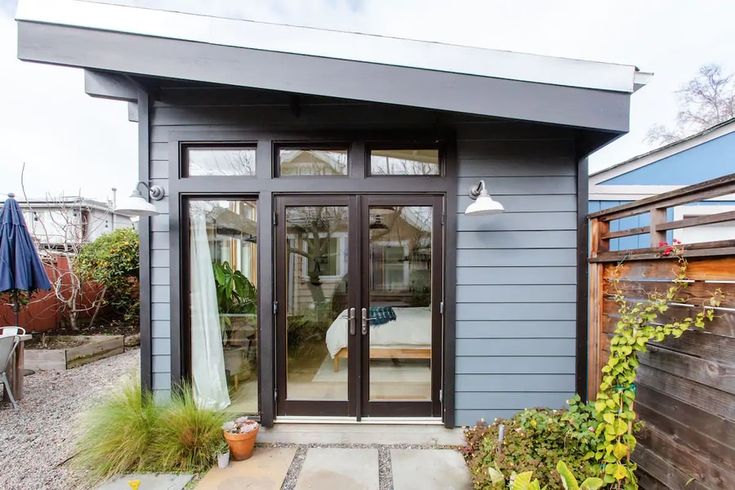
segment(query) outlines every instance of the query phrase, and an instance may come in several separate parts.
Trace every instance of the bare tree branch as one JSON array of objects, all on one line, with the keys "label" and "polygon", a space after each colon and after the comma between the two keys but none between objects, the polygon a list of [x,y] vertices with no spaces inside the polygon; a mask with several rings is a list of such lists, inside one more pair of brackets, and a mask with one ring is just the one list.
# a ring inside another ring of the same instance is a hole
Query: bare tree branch
[{"label": "bare tree branch", "polygon": [[735,74],[724,75],[721,65],[709,64],[701,66],[696,76],[676,92],[679,100],[679,110],[673,127],[671,128],[658,124],[650,128],[645,139],[648,143],[670,143],[705,130],[715,125],[735,117]]}]

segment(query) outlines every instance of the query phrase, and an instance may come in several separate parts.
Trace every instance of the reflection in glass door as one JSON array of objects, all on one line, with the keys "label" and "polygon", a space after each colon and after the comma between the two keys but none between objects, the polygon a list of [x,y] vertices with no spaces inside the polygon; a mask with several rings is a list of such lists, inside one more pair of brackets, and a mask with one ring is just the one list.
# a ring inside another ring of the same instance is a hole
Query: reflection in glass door
[{"label": "reflection in glass door", "polygon": [[431,361],[432,341],[431,296],[431,266],[432,208],[428,206],[372,206],[369,211],[369,288],[370,358],[369,362],[370,400],[431,400]]},{"label": "reflection in glass door", "polygon": [[367,393],[363,400],[363,413],[367,416],[425,416],[438,415],[437,393],[439,382],[440,318],[437,313],[441,294],[436,279],[441,277],[440,230],[441,201],[433,197],[370,197],[366,199],[367,217],[366,241],[363,246],[366,261],[362,310],[363,340],[366,361],[364,382]]},{"label": "reflection in glass door", "polygon": [[387,416],[440,417],[441,329],[441,220],[442,198],[433,196],[295,196],[279,198],[277,206],[276,248],[277,348],[277,415],[380,417]]},{"label": "reflection in glass door", "polygon": [[[280,263],[279,304],[279,377],[282,387],[279,393],[279,413],[290,415],[348,415],[350,394],[350,347],[354,342],[354,308],[350,309],[348,278],[351,257],[350,240],[350,208],[348,198],[323,198],[317,201],[309,198],[283,198],[280,214],[284,222],[279,226],[278,257]],[[353,338],[349,339],[351,323]]]}]

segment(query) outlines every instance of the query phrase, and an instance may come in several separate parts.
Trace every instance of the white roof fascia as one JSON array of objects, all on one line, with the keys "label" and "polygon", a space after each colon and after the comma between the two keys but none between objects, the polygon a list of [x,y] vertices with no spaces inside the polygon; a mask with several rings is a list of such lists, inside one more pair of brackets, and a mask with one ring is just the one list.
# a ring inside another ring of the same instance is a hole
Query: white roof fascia
[{"label": "white roof fascia", "polygon": [[217,17],[80,0],[20,0],[15,20],[126,33],[228,46],[405,67],[564,86],[628,93],[632,93],[644,83],[647,75],[630,65],[597,62],[412,40],[389,37]]},{"label": "white roof fascia", "polygon": [[668,185],[598,185],[590,183],[588,191],[588,201],[594,201],[598,200],[605,201],[632,201],[675,190],[686,186]]},{"label": "white roof fascia", "polygon": [[638,156],[624,162],[591,174],[589,180],[591,185],[600,184],[605,181],[640,168],[695,147],[707,142],[726,135],[735,131],[735,119],[711,131],[707,130],[696,136],[683,140],[678,143],[671,144],[644,154]]},{"label": "white roof fascia", "polygon": [[[588,201],[633,201],[676,190],[686,187],[685,185],[602,185],[590,184],[588,196]],[[735,200],[732,195],[727,195],[708,199],[706,201],[730,201]]]}]

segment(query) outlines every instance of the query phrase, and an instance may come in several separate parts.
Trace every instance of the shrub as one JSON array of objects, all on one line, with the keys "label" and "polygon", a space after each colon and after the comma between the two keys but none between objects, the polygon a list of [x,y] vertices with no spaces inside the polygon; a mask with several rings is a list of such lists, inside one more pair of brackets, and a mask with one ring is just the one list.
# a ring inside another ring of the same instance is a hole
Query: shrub
[{"label": "shrub", "polygon": [[224,412],[200,409],[196,406],[191,389],[187,387],[176,391],[172,396],[170,403],[162,409],[158,423],[154,430],[154,436],[149,453],[154,467],[161,471],[186,472],[199,472],[207,469],[216,462],[216,454],[223,439],[222,426],[226,418]]},{"label": "shrub", "polygon": [[78,453],[74,460],[75,465],[88,471],[91,481],[98,481],[122,473],[159,471],[166,472],[198,472],[208,469],[216,460],[216,453],[223,440],[222,425],[225,420],[224,412],[197,408],[190,388],[186,385],[173,394],[168,403],[155,403],[150,394],[142,392],[140,383],[131,383],[125,385],[122,390],[86,412],[81,419],[81,434],[78,441]]},{"label": "shrub", "polygon": [[139,308],[138,277],[139,273],[139,237],[134,229],[124,228],[102,235],[92,242],[83,246],[75,260],[75,267],[84,279],[95,281],[103,287],[103,301],[112,308],[113,312],[119,315],[127,322],[137,323]]},{"label": "shrub", "polygon": [[[675,241],[673,245],[662,244],[664,256],[673,255],[678,262],[673,283],[665,292],[653,292],[643,301],[630,301],[618,287],[622,264],[616,268],[611,281],[619,317],[610,346],[610,353],[606,364],[602,369],[602,378],[595,402],[581,403],[578,396],[571,401],[569,410],[560,411],[539,409],[525,410],[509,420],[499,420],[488,426],[482,422],[466,432],[467,443],[465,457],[473,476],[475,489],[505,488],[504,474],[521,471],[531,484],[531,474],[538,474],[540,483],[552,488],[562,488],[557,463],[565,460],[570,466],[563,465],[565,484],[572,481],[568,476],[574,474],[591,477],[588,486],[603,485],[609,488],[637,489],[636,464],[631,458],[636,442],[635,433],[639,427],[634,409],[639,352],[646,352],[649,341],[662,341],[669,337],[677,338],[690,329],[701,328],[714,319],[714,309],[720,305],[724,294],[718,289],[702,302],[699,311],[680,319],[659,318],[669,310],[669,305],[682,301],[682,294],[687,285],[687,265],[681,244]],[[505,426],[505,437],[502,444],[497,441],[501,423]]]},{"label": "shrub", "polygon": [[[591,460],[597,437],[594,432],[597,423],[592,405],[579,403],[579,397],[571,399],[569,410],[527,409],[508,419],[498,419],[489,425],[481,422],[466,431],[467,445],[464,449],[464,455],[473,477],[475,488],[480,489],[505,488],[492,480],[491,467],[505,474],[531,472],[538,477],[541,486],[548,485],[548,489],[563,489],[562,481],[554,470],[560,460],[566,461],[573,473],[584,477],[599,475],[598,467]],[[502,448],[497,439],[501,424],[505,427]]]},{"label": "shrub", "polygon": [[87,411],[82,418],[82,426],[83,432],[78,442],[79,452],[74,461],[81,467],[89,471],[93,480],[105,479],[116,474],[143,470],[148,466],[147,451],[152,441],[154,428],[159,421],[160,409],[153,403],[150,395],[142,392],[140,385],[132,382],[123,387],[121,391],[112,395],[101,403]]}]

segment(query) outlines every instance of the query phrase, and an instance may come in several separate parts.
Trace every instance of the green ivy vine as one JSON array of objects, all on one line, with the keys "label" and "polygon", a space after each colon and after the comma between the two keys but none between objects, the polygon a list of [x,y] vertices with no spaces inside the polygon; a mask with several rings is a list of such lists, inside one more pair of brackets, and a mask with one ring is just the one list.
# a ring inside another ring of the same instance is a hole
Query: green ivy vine
[{"label": "green ivy vine", "polygon": [[683,255],[683,248],[677,241],[672,245],[667,245],[663,255],[670,255],[677,261],[676,278],[666,292],[654,292],[641,302],[631,302],[620,289],[620,275],[622,263],[617,266],[611,281],[615,291],[614,300],[618,307],[619,317],[610,345],[609,359],[602,369],[602,379],[594,406],[598,423],[596,430],[597,440],[596,450],[585,455],[588,459],[596,461],[602,465],[604,483],[618,489],[638,489],[635,473],[636,467],[630,456],[636,445],[636,439],[633,435],[636,423],[636,414],[634,410],[636,391],[635,379],[639,363],[637,353],[647,351],[647,342],[652,341],[660,342],[669,337],[677,338],[691,328],[703,328],[706,323],[714,319],[714,308],[720,305],[723,295],[720,289],[716,290],[695,315],[667,323],[661,323],[658,318],[670,308],[670,304],[682,301],[681,294],[687,287],[687,262]]}]

